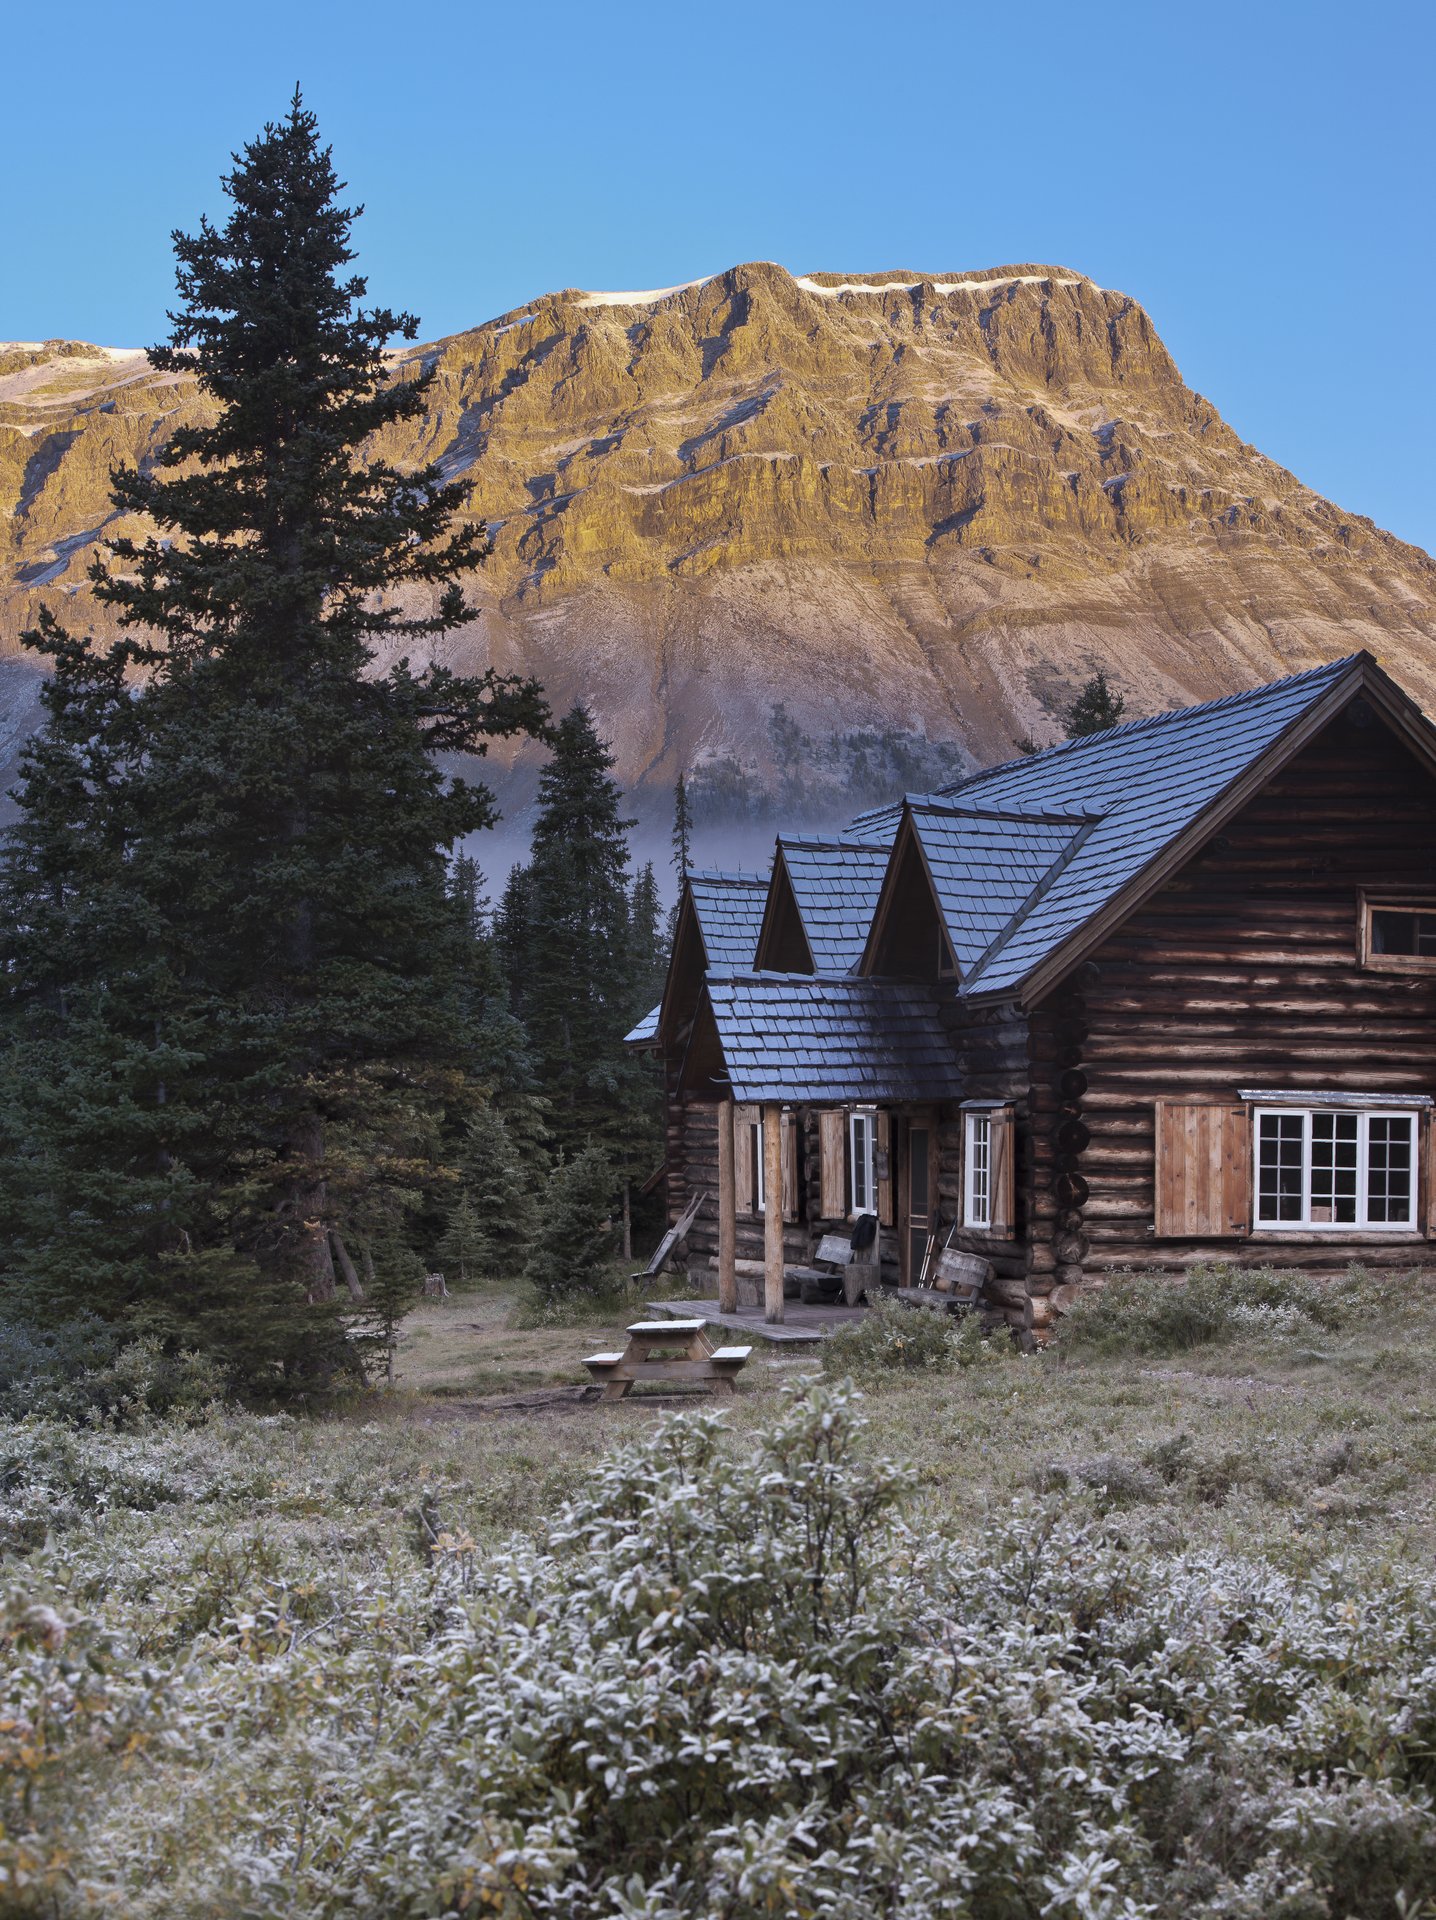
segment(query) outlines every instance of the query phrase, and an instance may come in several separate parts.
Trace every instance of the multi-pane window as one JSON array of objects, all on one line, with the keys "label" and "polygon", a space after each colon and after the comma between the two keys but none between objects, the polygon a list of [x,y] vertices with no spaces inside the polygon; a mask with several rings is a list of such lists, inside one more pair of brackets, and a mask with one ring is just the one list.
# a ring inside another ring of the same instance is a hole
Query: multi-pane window
[{"label": "multi-pane window", "polygon": [[1344,1109],[1266,1108],[1256,1112],[1256,1225],[1263,1227],[1411,1230],[1416,1222],[1418,1118],[1414,1113]]},{"label": "multi-pane window", "polygon": [[985,1229],[992,1225],[992,1121],[990,1112],[972,1111],[965,1115],[964,1192],[964,1224],[970,1228]]},{"label": "multi-pane window", "polygon": [[1436,911],[1419,911],[1410,909],[1372,907],[1370,915],[1370,949],[1373,954],[1380,955],[1436,959]]},{"label": "multi-pane window", "polygon": [[852,1215],[877,1212],[876,1157],[876,1112],[866,1109],[851,1111],[849,1118],[850,1211]]},{"label": "multi-pane window", "polygon": [[1377,970],[1415,972],[1436,970],[1436,903],[1382,902],[1363,895],[1361,902],[1361,961],[1366,967]]}]

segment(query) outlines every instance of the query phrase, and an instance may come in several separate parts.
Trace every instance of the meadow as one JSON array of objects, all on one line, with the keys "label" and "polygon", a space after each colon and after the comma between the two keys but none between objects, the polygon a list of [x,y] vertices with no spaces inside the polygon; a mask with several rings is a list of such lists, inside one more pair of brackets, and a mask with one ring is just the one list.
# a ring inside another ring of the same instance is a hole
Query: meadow
[{"label": "meadow", "polygon": [[1425,1277],[1318,1284],[1220,1272],[1191,1282],[1115,1285],[1043,1355],[892,1309],[817,1354],[760,1349],[729,1405],[584,1399],[581,1355],[609,1342],[639,1301],[613,1296],[554,1325],[511,1287],[490,1284],[419,1308],[403,1326],[393,1385],[313,1417],[238,1411],[194,1396],[154,1415],[140,1384],[109,1411],[13,1417],[0,1430],[5,1669],[0,1705],[0,1911],[59,1916],[304,1915],[925,1916],[1400,1915],[1436,1914],[1436,1609],[1428,1578],[1436,1541],[1436,1295]]}]

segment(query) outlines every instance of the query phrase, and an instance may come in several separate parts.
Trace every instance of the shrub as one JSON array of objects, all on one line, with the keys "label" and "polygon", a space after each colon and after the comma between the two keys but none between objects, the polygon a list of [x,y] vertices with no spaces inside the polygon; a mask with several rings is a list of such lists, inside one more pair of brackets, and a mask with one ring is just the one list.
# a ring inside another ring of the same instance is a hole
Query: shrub
[{"label": "shrub", "polygon": [[[460,1526],[439,1526],[423,1550],[331,1567],[321,1592],[271,1576],[216,1604],[209,1566],[176,1564],[165,1604],[209,1623],[160,1656],[110,1633],[89,1688],[96,1713],[36,1795],[24,1792],[22,1741],[0,1742],[1,1857],[62,1858],[44,1913],[301,1913],[313,1919],[491,1912],[521,1920],[774,1920],[821,1914],[825,1920],[1152,1920],[1176,1912],[1201,1920],[1384,1920],[1436,1898],[1436,1842],[1429,1799],[1436,1746],[1436,1602],[1418,1581],[1336,1567],[1295,1579],[1225,1553],[1162,1557],[1044,1502],[1017,1503],[957,1543],[904,1524],[902,1476],[866,1451],[847,1390],[815,1388],[745,1439],[712,1411],[673,1419],[608,1459],[545,1532],[483,1560]],[[53,1623],[17,1595],[8,1715],[16,1724],[69,1711]],[[1180,1467],[1180,1447],[1147,1463],[1153,1478]]]},{"label": "shrub", "polygon": [[822,1368],[827,1376],[875,1383],[897,1372],[944,1372],[996,1364],[1005,1349],[984,1337],[978,1316],[969,1312],[957,1318],[926,1308],[911,1308],[888,1298],[873,1304],[861,1319],[841,1325],[824,1342],[821,1350]]},{"label": "shrub", "polygon": [[1310,1335],[1313,1328],[1336,1329],[1356,1316],[1377,1310],[1388,1290],[1355,1267],[1340,1279],[1322,1281],[1297,1272],[1274,1269],[1242,1269],[1221,1263],[1192,1267],[1183,1279],[1160,1273],[1120,1274],[1078,1297],[1060,1324],[1058,1338],[1062,1347],[1104,1353],[1181,1351],[1242,1336]]},{"label": "shrub", "polygon": [[85,1314],[47,1327],[12,1319],[0,1320],[0,1416],[20,1415],[64,1397],[67,1388],[85,1374],[102,1367],[113,1358],[119,1342],[118,1330],[95,1316]]},{"label": "shrub", "polygon": [[229,1382],[223,1370],[214,1359],[191,1351],[167,1352],[160,1339],[147,1335],[122,1344],[120,1329],[86,1315],[44,1329],[16,1322],[0,1322],[0,1414],[13,1416],[33,1413],[118,1427],[140,1427],[159,1416],[198,1417],[225,1397]]}]

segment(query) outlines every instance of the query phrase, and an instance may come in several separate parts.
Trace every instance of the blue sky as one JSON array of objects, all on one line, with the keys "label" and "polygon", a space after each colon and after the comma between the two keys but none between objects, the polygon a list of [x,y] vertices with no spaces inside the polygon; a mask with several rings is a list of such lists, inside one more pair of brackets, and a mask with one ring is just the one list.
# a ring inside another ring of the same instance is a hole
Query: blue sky
[{"label": "blue sky", "polygon": [[10,9],[3,35],[9,76],[0,128],[0,338],[80,337],[129,346],[160,337],[173,285],[168,233],[221,210],[217,181],[231,151],[279,113],[299,79],[366,214],[358,239],[374,297],[418,311],[427,337],[463,328],[558,286],[641,288],[684,281],[746,259],[773,258],[795,271],[960,270],[1018,262],[1060,262],[1142,300],[1187,377],[1245,437],[1340,503],[1436,551],[1436,357],[1432,357],[1436,190],[1431,93],[1436,70],[1436,2],[1249,0],[1243,6],[1039,0],[851,5],[845,0],[729,0],[724,6],[556,0],[502,7],[434,0],[418,8],[327,0],[67,3]]}]

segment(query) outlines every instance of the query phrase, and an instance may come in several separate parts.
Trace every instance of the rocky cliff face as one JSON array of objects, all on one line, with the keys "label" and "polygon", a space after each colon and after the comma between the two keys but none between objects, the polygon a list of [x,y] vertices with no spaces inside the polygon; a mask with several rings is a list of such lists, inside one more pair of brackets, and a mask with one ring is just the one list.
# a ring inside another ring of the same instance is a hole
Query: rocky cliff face
[{"label": "rocky cliff face", "polygon": [[[1323,499],[1237,437],[1183,381],[1140,305],[1065,269],[1026,265],[963,275],[794,276],[761,262],[662,293],[560,293],[402,358],[438,367],[425,428],[384,451],[465,476],[496,548],[475,589],[480,618],[446,646],[446,658],[535,673],[558,705],[587,698],[614,742],[626,781],[666,792],[680,769],[726,766],[729,784],[774,778],[773,707],[780,701],[811,741],[868,732],[948,743],[980,763],[1059,737],[1059,711],[1099,665],[1138,714],[1235,690],[1368,645],[1427,708],[1436,707],[1436,562]],[[107,501],[110,466],[146,458],[203,401],[185,381],[155,374],[142,354],[49,343],[0,351],[0,501],[10,533],[0,593],[0,736],[30,723],[33,670],[13,662],[18,635],[43,600],[99,625],[84,574],[95,541],[120,529]]]}]

